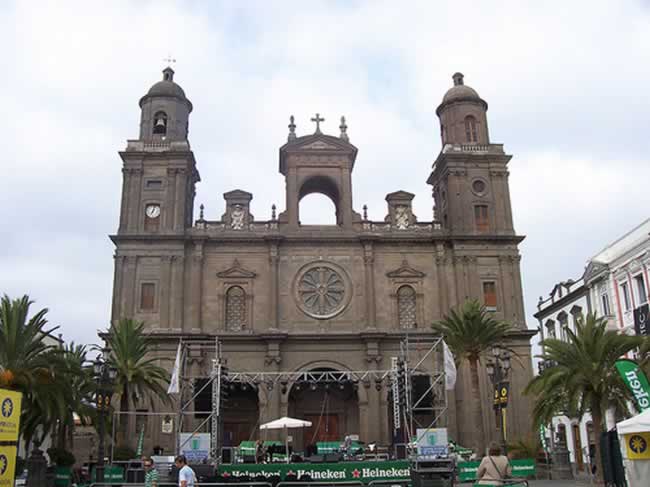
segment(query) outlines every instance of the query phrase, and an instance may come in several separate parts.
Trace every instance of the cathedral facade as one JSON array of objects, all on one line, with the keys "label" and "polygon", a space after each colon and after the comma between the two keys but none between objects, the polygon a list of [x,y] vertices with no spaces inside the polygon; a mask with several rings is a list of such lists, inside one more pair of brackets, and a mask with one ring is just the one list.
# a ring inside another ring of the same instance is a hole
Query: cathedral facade
[{"label": "cathedral facade", "polygon": [[[486,102],[456,74],[436,113],[440,119],[442,148],[428,177],[435,205],[435,221],[419,221],[411,209],[414,194],[401,190],[386,195],[386,218],[375,222],[353,206],[352,176],[358,150],[349,140],[344,118],[338,135],[322,134],[318,114],[313,134],[298,136],[292,118],[287,141],[279,149],[279,172],[286,178],[285,208],[273,211],[270,219],[258,220],[250,212],[251,193],[237,189],[224,193],[224,214],[216,221],[205,220],[202,207],[195,220],[195,186],[200,180],[198,164],[186,138],[192,105],[169,68],[141,100],[140,136],[121,151],[123,181],[119,229],[111,238],[116,246],[112,321],[128,316],[145,321],[157,344],[157,354],[173,358],[180,337],[187,343],[219,339],[231,371],[355,371],[388,369],[406,333],[414,340],[431,338],[431,324],[468,299],[479,299],[497,318],[511,321],[517,329],[508,344],[520,354],[511,376],[512,401],[508,411],[510,438],[521,438],[530,434],[530,402],[519,394],[531,377],[530,336],[525,324],[518,246],[522,239],[514,230],[508,183],[508,161],[502,145],[489,142]],[[312,420],[314,426],[295,442],[342,439],[345,434],[358,434],[363,441],[389,445],[395,441],[392,425],[390,388],[370,383],[327,390],[293,387],[268,392],[266,388],[233,391],[224,417],[224,445],[255,438],[258,423],[288,415]],[[499,438],[491,406],[492,387],[483,369],[480,377],[484,409],[483,425],[472,424],[469,374],[461,368],[455,391],[450,393],[446,421],[451,437],[463,445],[476,446],[476,428],[483,427],[488,439]],[[330,197],[336,209],[336,225],[301,225],[299,201],[312,192]],[[187,360],[194,377],[209,374],[211,355],[198,352]],[[173,444],[157,431],[150,431],[154,442]]]}]

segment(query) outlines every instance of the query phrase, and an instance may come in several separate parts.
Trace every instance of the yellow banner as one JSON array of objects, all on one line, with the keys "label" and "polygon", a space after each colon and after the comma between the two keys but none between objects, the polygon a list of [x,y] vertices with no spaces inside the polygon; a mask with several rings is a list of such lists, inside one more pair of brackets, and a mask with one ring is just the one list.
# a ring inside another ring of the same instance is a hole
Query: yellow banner
[{"label": "yellow banner", "polygon": [[21,407],[22,393],[4,389],[0,389],[0,441],[5,442],[14,442],[18,441],[19,428],[20,424]]},{"label": "yellow banner", "polygon": [[16,450],[16,446],[0,446],[0,487],[13,487],[14,485]]},{"label": "yellow banner", "polygon": [[624,436],[627,449],[627,455],[629,460],[650,460],[650,433],[645,432],[643,433],[639,433],[625,434]]}]

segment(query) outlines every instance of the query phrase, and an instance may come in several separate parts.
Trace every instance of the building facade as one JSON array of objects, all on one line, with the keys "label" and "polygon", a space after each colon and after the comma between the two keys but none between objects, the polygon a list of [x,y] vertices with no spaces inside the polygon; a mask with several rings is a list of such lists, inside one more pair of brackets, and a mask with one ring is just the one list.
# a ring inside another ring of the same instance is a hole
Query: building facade
[{"label": "building facade", "polygon": [[[582,314],[593,313],[607,320],[609,329],[623,333],[649,335],[647,323],[649,294],[650,246],[650,218],[620,238],[609,245],[589,260],[583,274],[579,279],[562,282],[554,286],[548,298],[540,298],[535,316],[538,320],[541,338],[567,339],[566,329],[575,330],[575,321]],[[577,472],[584,471],[594,453],[595,441],[591,416],[587,414],[582,418],[572,418],[562,415],[554,417],[550,426],[552,434],[551,441],[554,445],[560,443],[566,446],[570,453],[570,458]],[[615,426],[615,419],[610,411],[606,418],[606,425],[609,429]]]},{"label": "building facade", "polygon": [[[514,399],[508,410],[511,437],[515,438],[530,434],[530,401],[519,394],[531,378],[529,332],[525,324],[518,245],[522,239],[514,230],[508,182],[509,155],[489,138],[485,101],[456,74],[436,113],[440,117],[442,147],[428,176],[435,204],[435,220],[420,221],[412,211],[414,194],[401,190],[386,195],[386,218],[382,221],[371,221],[354,207],[352,176],[359,150],[350,141],[344,117],[335,136],[322,133],[318,114],[312,133],[299,136],[292,116],[287,141],[279,148],[279,172],[285,177],[286,197],[284,208],[258,220],[251,212],[252,194],[240,189],[224,192],[224,210],[207,209],[208,213],[222,213],[220,218],[208,219],[202,206],[195,221],[195,185],[200,182],[199,167],[187,139],[191,104],[169,67],[141,100],[140,135],[121,152],[123,179],[120,219],[117,234],[110,236],[116,246],[112,320],[129,316],[146,322],[158,345],[153,353],[173,358],[179,338],[188,343],[219,338],[231,371],[387,370],[407,332],[414,342],[431,338],[430,324],[471,297],[481,300],[495,315],[516,325],[508,344],[520,354],[522,365],[514,368],[511,380]],[[224,444],[234,444],[255,437],[258,423],[291,414],[314,421],[313,429],[297,435],[296,444],[357,434],[362,440],[387,445],[394,441],[390,418],[390,387],[365,383],[333,391],[298,387],[232,391],[224,419]],[[472,424],[468,374],[461,369],[445,422],[452,437],[463,445],[476,446],[476,429],[483,428],[488,439],[499,439],[491,408],[491,386],[484,370],[481,374],[481,392],[486,404],[483,425]],[[330,197],[336,209],[336,225],[303,225],[300,218],[300,200],[313,192]],[[188,360],[192,376],[208,376],[211,356],[198,352]],[[149,430],[153,441],[170,448],[171,439]]]}]

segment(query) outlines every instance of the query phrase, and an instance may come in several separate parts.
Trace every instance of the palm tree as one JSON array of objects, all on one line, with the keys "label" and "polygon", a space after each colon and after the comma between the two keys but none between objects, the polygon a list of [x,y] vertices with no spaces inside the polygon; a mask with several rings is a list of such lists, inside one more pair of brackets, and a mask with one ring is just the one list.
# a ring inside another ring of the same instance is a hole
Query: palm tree
[{"label": "palm tree", "polygon": [[54,338],[52,334],[58,327],[46,330],[47,322],[45,316],[48,311],[45,307],[28,319],[29,309],[33,303],[26,294],[20,299],[12,300],[5,294],[0,301],[0,386],[26,392],[37,382],[42,372],[48,368],[48,362],[45,353],[54,349],[56,345],[46,343],[45,338],[49,336]]},{"label": "palm tree", "polygon": [[[621,411],[627,411],[627,401],[630,397],[630,393],[615,368],[616,360],[643,344],[644,338],[625,335],[612,330],[607,330],[607,320],[588,313],[587,317],[578,317],[575,332],[567,329],[567,340],[547,339],[542,341],[543,351],[541,358],[551,364],[530,382],[524,393],[535,395],[534,421],[537,425],[547,423],[553,415],[564,413],[581,418],[587,411],[591,412],[596,442],[596,458],[598,475],[602,475],[602,467],[600,455],[600,437],[603,430],[603,418],[606,410],[613,407]],[[565,401],[559,401],[553,408],[553,398],[565,397]]]},{"label": "palm tree", "polygon": [[453,354],[458,367],[464,359],[469,363],[471,380],[473,414],[474,424],[478,434],[477,451],[482,451],[485,447],[485,434],[483,422],[482,398],[480,391],[478,370],[481,357],[485,352],[498,345],[502,346],[507,334],[511,331],[512,327],[509,323],[497,320],[476,300],[468,300],[457,310],[453,309],[441,320],[432,325],[433,329],[442,335]]},{"label": "palm tree", "polygon": [[[61,361],[52,334],[58,327],[46,330],[47,322],[46,317],[48,309],[42,309],[28,319],[30,307],[33,303],[27,295],[13,301],[5,294],[0,300],[0,386],[15,390],[23,393],[23,399],[21,436],[25,439],[28,451],[31,443],[39,447],[44,438],[51,430],[65,408],[65,398],[61,392],[65,382],[62,376],[55,373]],[[47,344],[46,337],[52,337],[52,343]]]},{"label": "palm tree", "polygon": [[76,413],[83,423],[94,415],[93,398],[96,388],[92,369],[87,360],[87,347],[70,342],[59,350],[61,357],[61,369],[57,372],[66,379],[62,392],[66,398],[66,414],[59,418],[57,430],[57,441],[59,449],[64,449],[68,446],[72,447],[73,432],[75,423],[74,417]]},{"label": "palm tree", "polygon": [[[129,412],[131,404],[137,404],[139,400],[148,399],[153,407],[155,397],[166,403],[170,402],[166,386],[169,381],[169,373],[163,368],[157,365],[158,359],[148,355],[149,348],[153,346],[153,341],[144,332],[144,323],[131,319],[123,318],[118,323],[111,327],[106,338],[106,343],[111,351],[109,358],[110,363],[117,369],[116,390],[120,397],[120,413]],[[122,424],[121,431],[124,439],[128,430],[129,416]]]}]

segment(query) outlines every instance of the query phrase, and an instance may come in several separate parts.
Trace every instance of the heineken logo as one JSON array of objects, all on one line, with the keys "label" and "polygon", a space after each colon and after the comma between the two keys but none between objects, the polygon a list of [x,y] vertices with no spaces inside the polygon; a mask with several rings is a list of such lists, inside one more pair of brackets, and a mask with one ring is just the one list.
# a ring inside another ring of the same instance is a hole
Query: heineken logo
[{"label": "heineken logo", "polygon": [[639,405],[644,409],[649,408],[650,406],[650,396],[639,379],[636,370],[626,371],[625,376],[632,391]]}]

